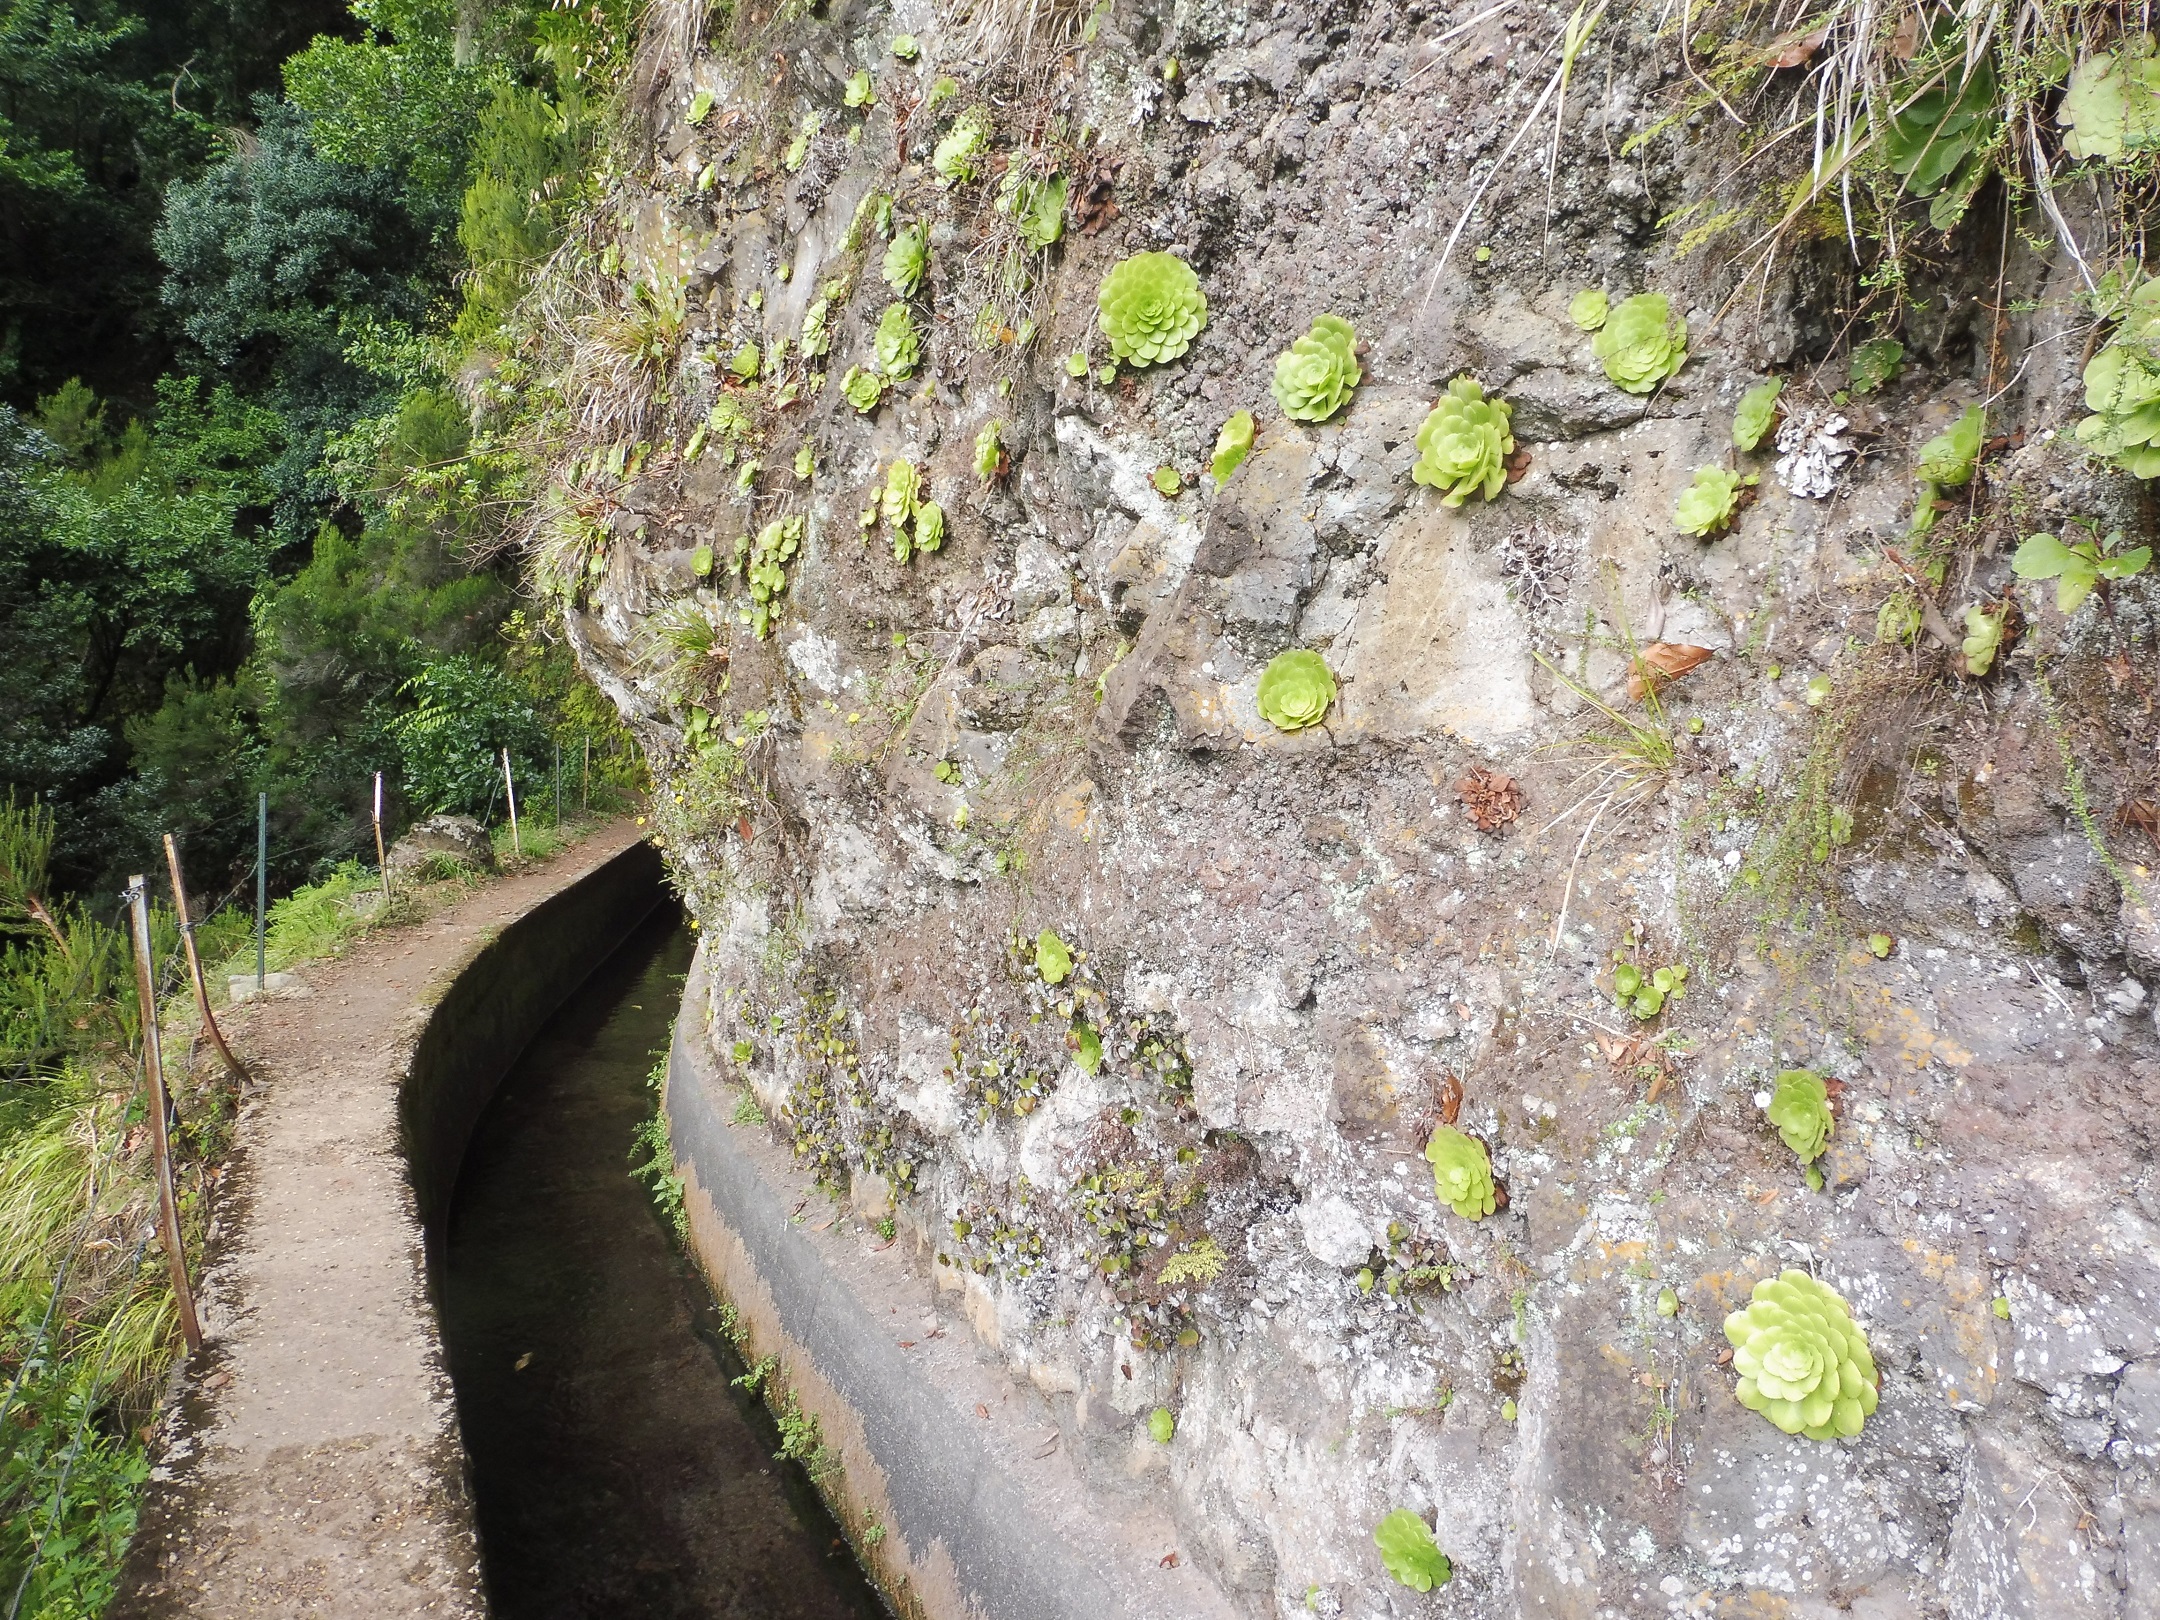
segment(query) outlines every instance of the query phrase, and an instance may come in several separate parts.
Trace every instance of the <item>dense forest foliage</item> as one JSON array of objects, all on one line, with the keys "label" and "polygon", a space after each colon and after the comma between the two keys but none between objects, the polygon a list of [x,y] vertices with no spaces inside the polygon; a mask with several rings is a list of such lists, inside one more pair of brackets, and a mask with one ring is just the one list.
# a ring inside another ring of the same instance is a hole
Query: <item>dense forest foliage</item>
[{"label": "dense forest foliage", "polygon": [[[269,966],[287,967],[334,949],[374,912],[372,797],[377,770],[390,788],[390,826],[441,809],[500,816],[504,749],[530,805],[557,769],[599,806],[639,783],[635,747],[520,589],[509,528],[528,480],[497,379],[516,346],[519,301],[590,192],[603,106],[634,17],[612,0],[167,0],[0,0],[0,729],[0,1617],[85,1620],[110,1599],[133,1528],[179,1321],[149,1220],[156,1198],[137,1060],[144,1032],[117,897],[129,873],[163,891],[162,834],[180,840],[213,973],[242,951],[253,887],[258,794],[271,804]],[[200,1255],[237,1097],[169,1028],[182,1246]],[[171,908],[150,913],[158,998],[190,1020]]]},{"label": "dense forest foliage", "polygon": [[500,778],[479,763],[508,746],[530,793],[544,792],[558,754],[582,767],[589,742],[615,777],[631,769],[608,710],[573,679],[568,658],[518,606],[515,576],[461,476],[473,419],[456,382],[508,312],[577,200],[593,122],[586,111],[626,20],[591,0],[357,0],[351,7],[256,0],[0,0],[0,645],[0,791],[53,815],[53,883],[64,892],[109,894],[126,872],[155,869],[158,835],[174,831],[211,896],[251,873],[258,792],[271,800],[273,881],[285,888],[373,846],[367,813],[378,768],[401,818],[449,808],[485,814]]}]

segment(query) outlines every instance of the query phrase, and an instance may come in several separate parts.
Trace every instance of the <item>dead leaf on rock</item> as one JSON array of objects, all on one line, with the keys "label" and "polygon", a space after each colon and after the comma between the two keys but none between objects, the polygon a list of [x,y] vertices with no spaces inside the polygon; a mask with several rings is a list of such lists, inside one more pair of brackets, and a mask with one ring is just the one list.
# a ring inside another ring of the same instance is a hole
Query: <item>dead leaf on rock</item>
[{"label": "dead leaf on rock", "polygon": [[1828,27],[1818,27],[1793,32],[1774,42],[1769,49],[1768,62],[1773,69],[1788,69],[1805,65],[1820,49],[1827,39]]},{"label": "dead leaf on rock", "polygon": [[1516,779],[1499,772],[1478,766],[1458,784],[1458,795],[1476,827],[1483,832],[1497,830],[1517,820],[1528,801]]},{"label": "dead leaf on rock", "polygon": [[1526,476],[1532,465],[1532,456],[1527,447],[1519,447],[1506,457],[1503,464],[1507,484],[1513,485]]},{"label": "dead leaf on rock", "polygon": [[2154,843],[2156,850],[2160,850],[2160,807],[2150,800],[2138,799],[2125,802],[2117,812],[2118,824],[2125,828],[2135,828],[2143,832]]},{"label": "dead leaf on rock", "polygon": [[1714,650],[1698,646],[1659,641],[1651,643],[1641,648],[1629,673],[1626,691],[1631,701],[1641,701],[1645,695],[1688,673],[1712,657]]},{"label": "dead leaf on rock", "polygon": [[1671,1055],[1653,1039],[1646,1037],[1624,1037],[1595,1029],[1592,1037],[1612,1070],[1635,1079],[1649,1078],[1650,1084],[1644,1100],[1654,1103],[1673,1080]]},{"label": "dead leaf on rock", "polygon": [[1917,11],[1907,11],[1901,18],[1886,47],[1887,54],[1899,61],[1910,62],[1918,52],[1920,41],[1920,19]]},{"label": "dead leaf on rock", "polygon": [[1159,1561],[1159,1568],[1172,1569],[1179,1567],[1181,1562],[1180,1555],[1176,1550],[1172,1550]]}]

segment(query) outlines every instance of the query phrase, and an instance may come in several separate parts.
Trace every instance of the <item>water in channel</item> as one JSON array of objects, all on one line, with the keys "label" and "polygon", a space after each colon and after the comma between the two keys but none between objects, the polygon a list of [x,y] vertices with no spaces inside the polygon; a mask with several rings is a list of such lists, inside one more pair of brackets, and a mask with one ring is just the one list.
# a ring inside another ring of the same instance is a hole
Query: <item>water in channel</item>
[{"label": "water in channel", "polygon": [[666,1046],[692,944],[673,909],[644,926],[554,1017],[506,1078],[475,1133],[453,1201],[438,1273],[447,1354],[472,1471],[487,1593],[494,1620],[868,1620],[886,1615],[798,1467],[775,1460],[779,1440],[763,1408],[729,1381],[744,1369],[719,1333],[716,1310],[702,1281],[629,1173],[634,1134],[655,1105],[647,1077]]}]

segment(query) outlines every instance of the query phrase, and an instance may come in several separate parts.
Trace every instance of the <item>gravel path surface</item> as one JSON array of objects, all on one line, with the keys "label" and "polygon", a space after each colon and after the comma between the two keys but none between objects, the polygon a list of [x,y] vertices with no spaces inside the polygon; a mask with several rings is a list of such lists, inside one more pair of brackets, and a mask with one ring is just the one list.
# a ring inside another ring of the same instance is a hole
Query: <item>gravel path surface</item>
[{"label": "gravel path surface", "polygon": [[536,869],[488,885],[414,925],[388,930],[302,972],[308,995],[234,1010],[227,1025],[262,1088],[243,1108],[201,1300],[209,1343],[189,1364],[113,1620],[183,1616],[480,1616],[484,1611],[460,1442],[426,1275],[423,1236],[399,1139],[398,1092],[416,1040],[441,992],[502,927],[606,863],[640,836],[628,822],[611,824]]}]

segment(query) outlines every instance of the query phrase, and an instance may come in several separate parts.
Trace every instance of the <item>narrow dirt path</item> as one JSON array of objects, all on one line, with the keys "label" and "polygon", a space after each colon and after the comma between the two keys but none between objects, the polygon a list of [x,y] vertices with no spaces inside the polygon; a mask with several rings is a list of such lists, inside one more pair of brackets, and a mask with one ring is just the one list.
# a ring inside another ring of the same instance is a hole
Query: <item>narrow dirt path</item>
[{"label": "narrow dirt path", "polygon": [[399,1139],[398,1090],[429,1006],[496,931],[634,844],[638,829],[615,822],[532,871],[495,882],[412,926],[385,931],[301,975],[312,994],[236,1009],[229,1028],[262,1088],[243,1109],[202,1294],[207,1345],[192,1362],[112,1618],[481,1616],[478,1563],[450,1389],[428,1292],[422,1233]]}]

